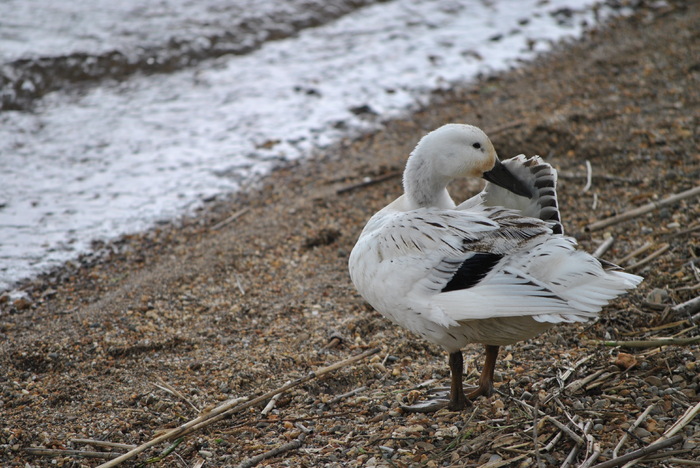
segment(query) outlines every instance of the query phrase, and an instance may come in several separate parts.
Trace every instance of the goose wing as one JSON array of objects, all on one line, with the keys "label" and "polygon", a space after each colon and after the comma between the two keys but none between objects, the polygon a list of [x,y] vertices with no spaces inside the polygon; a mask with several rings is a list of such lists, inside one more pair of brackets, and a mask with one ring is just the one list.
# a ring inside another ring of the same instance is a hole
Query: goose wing
[{"label": "goose wing", "polygon": [[483,207],[472,211],[421,209],[404,212],[398,211],[380,212],[371,220],[351,256],[351,275],[359,291],[378,309],[391,312],[399,302],[421,308],[430,320],[444,326],[457,326],[462,322],[499,317],[532,316],[536,321],[553,323],[583,321],[594,317],[608,301],[636,284],[638,277],[620,272],[606,272],[598,261],[587,253],[576,250],[574,239],[553,234],[545,221],[524,217],[515,211],[498,208]]},{"label": "goose wing", "polygon": [[488,182],[483,191],[475,196],[459,205],[456,209],[463,210],[469,210],[479,205],[495,207],[499,206],[520,211],[525,216],[541,219],[548,223],[554,234],[563,234],[563,228],[559,211],[556,191],[557,179],[557,171],[549,164],[545,162],[538,156],[527,157],[522,154],[501,162],[507,170],[528,188],[532,196],[528,198],[517,195],[500,186]]}]

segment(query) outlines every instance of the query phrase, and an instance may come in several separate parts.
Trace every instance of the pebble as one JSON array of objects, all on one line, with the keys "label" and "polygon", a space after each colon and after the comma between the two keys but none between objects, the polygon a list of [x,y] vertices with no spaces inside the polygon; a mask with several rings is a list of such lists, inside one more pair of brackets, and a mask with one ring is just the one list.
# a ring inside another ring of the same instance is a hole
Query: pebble
[{"label": "pebble", "polygon": [[593,409],[604,409],[610,406],[611,402],[607,399],[602,398],[604,399],[599,399],[595,401],[593,405]]},{"label": "pebble", "polygon": [[658,304],[664,303],[668,301],[670,296],[667,290],[659,288],[654,288],[646,297],[647,302]]},{"label": "pebble", "polygon": [[649,376],[644,379],[646,383],[650,384],[649,385],[658,387],[662,386],[663,382],[661,381],[663,380],[658,377],[654,376]]}]

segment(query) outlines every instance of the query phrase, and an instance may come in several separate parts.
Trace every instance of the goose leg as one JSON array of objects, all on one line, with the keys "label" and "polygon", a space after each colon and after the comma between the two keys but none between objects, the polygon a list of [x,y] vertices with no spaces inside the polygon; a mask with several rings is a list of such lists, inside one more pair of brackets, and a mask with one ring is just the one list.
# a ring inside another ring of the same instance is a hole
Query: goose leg
[{"label": "goose leg", "polygon": [[467,399],[464,393],[462,380],[463,376],[463,356],[461,351],[457,351],[449,354],[449,364],[451,375],[450,402],[449,400],[448,408],[453,411],[460,411],[465,409],[468,405]]},{"label": "goose leg", "polygon": [[499,346],[493,345],[485,345],[486,358],[484,364],[479,380],[479,384],[477,388],[470,392],[466,397],[471,400],[479,396],[490,396],[493,391],[493,377],[497,358],[499,351]]},{"label": "goose leg", "polygon": [[[440,388],[435,390],[431,399],[411,405],[403,405],[402,409],[409,412],[430,413],[446,407],[453,411],[460,411],[465,409],[469,404],[464,393],[462,381],[463,375],[463,357],[461,351],[450,353],[448,361],[451,373],[451,385],[449,389],[445,388]],[[448,389],[449,391],[449,400],[448,397]]]},{"label": "goose leg", "polygon": [[499,346],[493,345],[485,345],[485,351],[486,357],[482,371],[479,380],[479,385],[465,396],[462,380],[463,378],[463,356],[461,351],[457,351],[449,354],[449,365],[451,373],[451,385],[449,393],[449,401],[445,397],[446,392],[440,391],[436,392],[436,398],[432,399],[409,406],[402,406],[403,409],[410,412],[418,412],[425,413],[434,412],[442,408],[446,407],[453,411],[459,411],[463,410],[470,405],[470,401],[480,396],[490,396],[493,391],[493,377],[496,363],[499,351]]}]

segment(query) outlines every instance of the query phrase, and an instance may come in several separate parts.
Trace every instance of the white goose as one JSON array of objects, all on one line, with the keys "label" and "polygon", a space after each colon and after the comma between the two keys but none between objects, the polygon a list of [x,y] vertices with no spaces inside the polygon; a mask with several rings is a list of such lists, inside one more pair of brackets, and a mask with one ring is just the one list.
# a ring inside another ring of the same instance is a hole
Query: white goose
[{"label": "white goose", "polygon": [[[583,322],[594,318],[608,302],[641,282],[641,277],[610,269],[589,254],[575,249],[575,239],[564,237],[556,202],[556,171],[538,157],[528,159],[521,155],[501,163],[490,140],[480,129],[469,125],[448,124],[423,137],[407,161],[403,182],[405,193],[373,216],[362,232],[349,258],[350,275],[357,290],[370,304],[387,318],[444,348],[448,353],[452,379],[449,398],[407,408],[416,411],[431,411],[447,405],[452,410],[464,409],[470,399],[491,393],[494,369],[500,346],[531,338],[558,323]],[[465,396],[462,383],[463,361],[461,349],[470,343],[480,343],[486,346],[486,358],[477,388]],[[490,182],[481,193],[457,207],[447,192],[448,182],[459,177],[482,177]]]}]

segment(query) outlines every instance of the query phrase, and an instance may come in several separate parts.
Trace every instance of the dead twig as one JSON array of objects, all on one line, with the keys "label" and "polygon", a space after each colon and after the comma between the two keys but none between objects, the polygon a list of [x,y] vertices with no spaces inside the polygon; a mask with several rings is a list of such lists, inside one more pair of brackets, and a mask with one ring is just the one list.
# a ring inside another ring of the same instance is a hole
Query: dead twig
[{"label": "dead twig", "polygon": [[579,446],[585,442],[583,438],[582,438],[566,425],[562,423],[548,415],[543,418],[543,421],[549,421],[566,434]]},{"label": "dead twig", "polygon": [[302,432],[296,440],[279,446],[275,448],[244,461],[238,465],[238,468],[250,468],[267,459],[272,458],[285,453],[289,451],[298,449],[303,445],[306,435],[306,434]]},{"label": "dead twig", "polygon": [[[584,442],[584,439],[580,438],[580,442],[576,442],[576,445],[572,449],[568,456],[564,462],[561,466],[561,468],[565,468],[572,465],[573,461],[575,458]],[[588,420],[583,428],[584,437],[587,437],[588,433],[593,426],[593,422]]]},{"label": "dead twig", "polygon": [[[677,421],[660,437],[656,441],[650,445],[650,447],[655,445],[664,443],[674,439],[677,441],[682,440],[682,435],[675,435],[694,419],[700,412],[700,402],[693,407],[688,408],[681,418]],[[647,455],[646,453],[641,457],[636,457],[632,460],[626,463],[622,468],[629,468],[633,466],[638,462],[643,460],[641,459]]]},{"label": "dead twig", "polygon": [[593,466],[592,468],[611,468],[619,466],[627,462],[638,459],[652,453],[654,453],[662,449],[673,445],[682,440],[682,436],[678,435],[669,439],[659,442],[651,444],[647,446],[624,455]]},{"label": "dead twig", "polygon": [[[611,182],[618,182],[632,184],[637,184],[641,182],[641,179],[627,178],[600,173],[592,176],[593,179],[597,179],[606,181]],[[587,174],[571,172],[572,171],[558,171],[558,178],[563,179],[587,179]]]},{"label": "dead twig", "polygon": [[353,396],[367,389],[364,385],[353,390],[335,397],[328,403],[331,404],[335,404],[341,401],[346,398]]},{"label": "dead twig", "polygon": [[113,442],[96,440],[92,439],[86,439],[78,438],[76,439],[71,439],[70,442],[77,444],[83,444],[88,445],[109,447],[114,448],[118,448],[126,450],[130,450],[136,447],[136,445],[130,444],[117,443]]},{"label": "dead twig", "polygon": [[[677,305],[671,308],[671,313],[677,315],[689,315],[694,313],[700,311],[700,296],[690,300]],[[697,320],[695,317],[692,319]]]},{"label": "dead twig", "polygon": [[614,262],[620,265],[624,265],[624,263],[646,251],[651,248],[654,244],[648,240],[640,247],[634,250],[627,255],[620,259]]},{"label": "dead twig", "polygon": [[631,348],[652,348],[671,345],[680,346],[685,346],[700,343],[700,337],[693,337],[691,338],[661,338],[650,340],[611,341],[593,340],[589,340],[584,343],[591,345],[600,345],[610,347],[618,347],[616,346]]},{"label": "dead twig", "polygon": [[592,167],[590,161],[586,160],[585,163],[587,171],[586,182],[585,186],[583,187],[582,192],[583,193],[587,192],[591,187],[592,183]]},{"label": "dead twig", "polygon": [[499,468],[505,466],[512,466],[515,462],[524,458],[529,454],[523,454],[517,456],[513,458],[502,460],[496,460],[492,462],[484,463],[486,464],[481,465],[481,468]]},{"label": "dead twig", "polygon": [[594,443],[593,446],[593,451],[592,455],[579,466],[579,468],[590,468],[600,455],[601,453],[601,448],[599,443]]},{"label": "dead twig", "polygon": [[660,248],[651,254],[639,261],[626,267],[630,271],[640,268],[660,256],[671,248],[669,244],[663,244]]},{"label": "dead twig", "polygon": [[241,294],[241,296],[244,296],[246,293],[245,289],[243,287],[238,274],[236,273],[234,273],[234,277],[236,284],[237,288],[238,288]]},{"label": "dead twig", "polygon": [[615,240],[615,238],[611,236],[610,236],[596,249],[592,255],[597,258],[599,258],[607,252],[613,244]]},{"label": "dead twig", "polygon": [[516,120],[499,126],[487,129],[486,134],[492,136],[494,135],[510,129],[516,128],[525,124],[527,122],[523,119],[519,119],[521,120]]},{"label": "dead twig", "polygon": [[218,230],[234,221],[246,213],[251,209],[247,207],[238,211],[232,215],[216,224],[209,229],[213,231]]},{"label": "dead twig", "polygon": [[97,468],[108,468],[116,466],[153,446],[165,441],[180,437],[210,425],[230,415],[251,407],[271,398],[276,394],[285,392],[302,384],[366,358],[380,352],[382,348],[373,348],[355,356],[320,369],[279,388],[271,391],[242,403],[237,399],[223,403],[211,411],[196,418],[176,428],[141,445],[111,461],[101,465]]},{"label": "dead twig", "polygon": [[700,186],[698,186],[677,194],[672,195],[658,202],[652,202],[637,208],[627,211],[616,216],[589,224],[585,229],[587,231],[595,231],[645,214],[665,206],[679,201],[688,198],[700,195]]},{"label": "dead twig", "polygon": [[402,172],[397,171],[386,174],[373,179],[366,179],[361,182],[337,189],[336,194],[338,195],[350,192],[373,185],[401,176]]},{"label": "dead twig", "polygon": [[179,391],[171,385],[160,378],[158,378],[158,382],[153,385],[162,390],[167,392],[180,399],[188,404],[194,409],[196,413],[200,413],[202,411],[188,399]]},{"label": "dead twig", "polygon": [[572,393],[575,393],[588,384],[596,379],[606,371],[603,369],[601,369],[583,378],[574,381],[569,384],[565,387],[565,390]]},{"label": "dead twig", "polygon": [[[283,393],[278,393],[272,397],[269,401],[265,407],[261,412],[262,415],[267,415],[274,407],[276,403],[282,394]],[[292,382],[288,380],[285,384],[285,386],[290,384]]]},{"label": "dead twig", "polygon": [[25,449],[25,452],[31,455],[38,456],[49,456],[47,457],[59,456],[63,457],[68,456],[78,456],[87,458],[91,458],[114,459],[120,455],[120,453],[112,452],[102,452],[92,451],[51,449],[30,447]]},{"label": "dead twig", "polygon": [[539,468],[543,466],[540,453],[538,440],[537,419],[538,408],[539,404],[539,400],[536,400],[535,405],[533,411],[533,438],[534,450],[536,459],[537,467]]},{"label": "dead twig", "polygon": [[666,439],[674,435],[682,429],[694,419],[700,412],[700,401],[695,406],[688,408],[682,417],[667,430],[656,442]]},{"label": "dead twig", "polygon": [[613,451],[613,459],[618,457],[618,453],[628,438],[630,433],[634,431],[647,417],[654,408],[656,406],[653,404],[647,407],[642,414],[641,413],[631,426],[624,434]]}]

